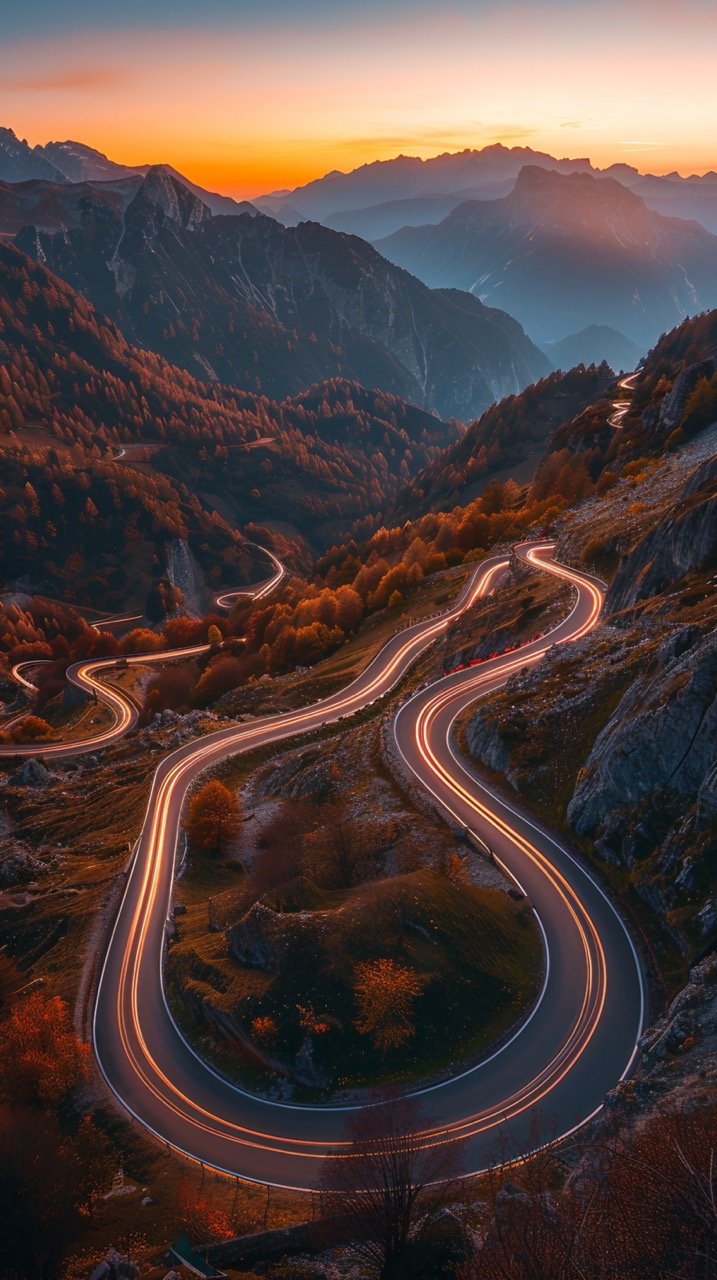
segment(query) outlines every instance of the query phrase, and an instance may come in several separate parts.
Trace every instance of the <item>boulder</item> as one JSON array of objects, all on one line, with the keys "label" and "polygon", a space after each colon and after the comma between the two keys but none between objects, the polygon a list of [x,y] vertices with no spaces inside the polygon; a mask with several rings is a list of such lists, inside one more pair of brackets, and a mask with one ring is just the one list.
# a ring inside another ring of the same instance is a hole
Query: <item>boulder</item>
[{"label": "boulder", "polygon": [[293,1076],[298,1083],[315,1088],[325,1088],[329,1082],[326,1074],[316,1063],[313,1056],[314,1052],[312,1039],[307,1036],[302,1043],[294,1061]]},{"label": "boulder", "polygon": [[22,786],[43,787],[47,785],[50,780],[50,775],[44,764],[39,760],[30,757],[10,778],[8,783],[12,786]]},{"label": "boulder", "polygon": [[98,1265],[90,1275],[89,1280],[138,1280],[140,1273],[139,1268],[127,1258],[120,1254],[114,1248],[110,1248],[103,1262]]},{"label": "boulder", "polygon": [[230,954],[247,966],[264,970],[276,967],[280,952],[280,933],[276,913],[262,903],[257,901],[249,910],[241,920],[227,932],[227,943]]},{"label": "boulder", "polygon": [[42,863],[23,845],[18,844],[0,847],[0,889],[6,889],[35,880],[44,868]]}]

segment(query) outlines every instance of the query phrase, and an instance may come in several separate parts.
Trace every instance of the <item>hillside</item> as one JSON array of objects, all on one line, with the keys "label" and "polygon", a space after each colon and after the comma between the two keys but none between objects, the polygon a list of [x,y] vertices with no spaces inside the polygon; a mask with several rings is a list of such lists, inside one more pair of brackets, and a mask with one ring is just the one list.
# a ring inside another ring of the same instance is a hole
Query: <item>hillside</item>
[{"label": "hillside", "polygon": [[12,247],[0,244],[0,429],[10,445],[80,446],[89,458],[110,458],[121,445],[143,443],[152,448],[151,467],[173,475],[214,507],[216,499],[235,525],[263,518],[291,522],[320,544],[324,525],[334,533],[344,524],[380,512],[393,500],[401,484],[457,434],[454,427],[394,397],[337,380],[279,404],[267,398],[200,381],[156,356],[131,346],[113,324],[102,317],[68,285]]},{"label": "hillside", "polygon": [[518,674],[473,717],[466,734],[470,752],[485,767],[498,772],[552,824],[562,825],[621,890],[645,924],[668,985],[680,983],[685,967],[715,945],[717,912],[710,861],[717,837],[714,764],[717,739],[717,675],[712,578],[717,564],[714,428],[707,443],[697,441],[680,455],[626,476],[603,497],[585,502],[565,524],[560,537],[561,554],[597,570],[609,579],[604,626],[567,652],[556,648],[536,671]]},{"label": "hillside", "polygon": [[166,573],[168,560],[182,542],[190,546],[205,576],[207,609],[210,604],[209,582],[216,580],[216,567],[221,565],[222,581],[240,586],[261,577],[265,568],[249,545],[221,516],[205,509],[197,497],[179,482],[94,457],[77,448],[58,451],[48,446],[14,448],[1,440],[2,486],[0,493],[0,518],[4,529],[13,531],[3,550],[1,583],[7,589],[57,598],[108,610],[137,608],[142,612],[151,583]]},{"label": "hillside", "polygon": [[560,469],[585,466],[589,471],[592,481],[608,487],[627,464],[640,475],[640,463],[662,458],[689,440],[717,419],[717,311],[711,311],[683,323],[660,340],[645,359],[620,428],[616,431],[610,424],[610,410],[605,401],[591,406],[573,421],[558,428],[536,472],[533,493],[551,492]]},{"label": "hillside", "polygon": [[90,199],[83,205],[80,223],[54,233],[27,226],[17,244],[64,278],[119,324],[129,339],[158,352],[198,376],[229,382],[279,399],[322,379],[343,376],[389,392],[446,417],[472,417],[497,397],[519,389],[547,369],[547,362],[510,317],[482,306],[475,298],[429,289],[385,261],[368,244],[308,223],[289,230],[265,216],[212,217],[208,207],[184,188],[166,168],[152,169],[124,210]]},{"label": "hillside", "polygon": [[585,408],[600,398],[615,379],[607,365],[587,367],[579,366],[566,373],[556,372],[529,387],[519,395],[510,397],[489,408],[457,441],[446,448],[403,489],[396,504],[395,514],[401,517],[418,515],[468,503],[498,474],[501,480],[513,475],[520,481],[529,480],[552,434],[561,423],[571,421]]},{"label": "hillside", "polygon": [[585,172],[562,175],[532,165],[522,170],[511,193],[501,199],[464,202],[436,226],[408,227],[376,243],[382,253],[433,287],[446,286],[469,290],[491,305],[502,307],[514,314],[536,341],[545,344],[594,324],[612,326],[638,344],[648,346],[685,317],[717,303],[717,238],[696,224],[662,216],[649,210],[641,198],[611,178],[596,178]]},{"label": "hillside", "polygon": [[119,214],[135,194],[142,180],[141,176],[120,178],[99,182],[80,181],[73,183],[34,179],[16,183],[0,181],[0,235],[13,236],[24,227],[31,225],[53,231],[81,224],[88,201],[96,202],[101,209]]}]

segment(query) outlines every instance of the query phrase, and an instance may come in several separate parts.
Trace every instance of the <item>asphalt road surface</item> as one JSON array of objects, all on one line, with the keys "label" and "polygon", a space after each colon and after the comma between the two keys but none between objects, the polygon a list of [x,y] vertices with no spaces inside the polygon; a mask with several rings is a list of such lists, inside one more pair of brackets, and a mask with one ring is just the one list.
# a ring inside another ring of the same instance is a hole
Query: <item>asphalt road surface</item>
[{"label": "asphalt road surface", "polygon": [[[482,840],[530,899],[540,922],[546,947],[546,973],[539,1001],[507,1043],[471,1069],[422,1092],[427,1115],[424,1142],[460,1143],[466,1173],[477,1172],[507,1155],[513,1157],[570,1132],[598,1110],[605,1095],[629,1069],[642,1026],[643,992],[639,963],[623,923],[594,879],[548,834],[487,789],[456,756],[450,733],[456,715],[479,697],[501,686],[516,670],[539,661],[551,645],[574,642],[597,624],[602,604],[601,583],[552,560],[552,544],[525,544],[516,551],[526,562],[571,582],[575,597],[570,614],[548,634],[480,665],[452,673],[404,702],[395,720],[396,749],[447,817]],[[163,988],[163,956],[182,809],[189,789],[204,770],[234,754],[314,731],[361,710],[392,688],[415,660],[473,601],[494,589],[510,562],[504,555],[480,564],[450,611],[398,632],[347,689],[304,709],[250,721],[191,742],[165,758],[155,772],[142,831],[99,982],[94,1021],[94,1050],[108,1085],[129,1113],[170,1146],[208,1165],[243,1178],[307,1190],[315,1188],[326,1153],[342,1149],[349,1107],[296,1106],[258,1098],[223,1079],[196,1055],[183,1038],[168,1011]]]}]

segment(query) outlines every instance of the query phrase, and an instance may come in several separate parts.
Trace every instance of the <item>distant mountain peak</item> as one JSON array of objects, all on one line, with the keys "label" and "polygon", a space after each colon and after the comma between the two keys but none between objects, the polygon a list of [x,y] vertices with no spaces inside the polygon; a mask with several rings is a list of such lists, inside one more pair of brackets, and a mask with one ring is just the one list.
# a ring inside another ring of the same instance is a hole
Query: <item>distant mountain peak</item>
[{"label": "distant mountain peak", "polygon": [[639,216],[647,212],[642,199],[612,177],[597,177],[590,173],[576,171],[568,174],[534,165],[526,165],[521,169],[512,191],[505,199],[506,209],[530,222],[541,221],[570,228],[601,223],[612,212],[621,216]]},{"label": "distant mountain peak", "polygon": [[63,141],[50,141],[44,146],[35,146],[34,151],[59,169],[70,182],[93,181],[108,181],[122,177],[135,176],[144,171],[140,168],[127,166],[114,162],[104,153],[77,140],[68,139]]},{"label": "distant mountain peak", "polygon": [[48,180],[63,183],[67,180],[65,174],[39,150],[31,148],[26,140],[18,138],[12,129],[0,126],[0,179],[7,182],[20,182],[36,179]]},{"label": "distant mountain peak", "polygon": [[135,217],[148,206],[155,210],[160,210],[165,218],[186,230],[192,230],[212,217],[211,211],[196,195],[174,177],[168,167],[161,165],[155,165],[148,170],[136,194],[127,211],[128,218]]}]

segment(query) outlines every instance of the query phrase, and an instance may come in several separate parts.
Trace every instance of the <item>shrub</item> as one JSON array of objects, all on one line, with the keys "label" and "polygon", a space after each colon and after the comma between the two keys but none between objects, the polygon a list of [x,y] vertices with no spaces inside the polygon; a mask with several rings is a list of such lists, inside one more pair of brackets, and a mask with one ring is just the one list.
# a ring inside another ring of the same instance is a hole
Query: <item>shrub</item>
[{"label": "shrub", "polygon": [[375,1047],[381,1051],[398,1048],[415,1034],[413,1004],[425,986],[425,979],[413,970],[389,959],[380,960],[359,964],[356,968],[354,989],[358,1015],[355,1025],[359,1033],[371,1036]]},{"label": "shrub", "polygon": [[52,736],[52,729],[46,720],[38,716],[28,715],[10,729],[9,736],[15,743],[28,743],[45,740]]}]

